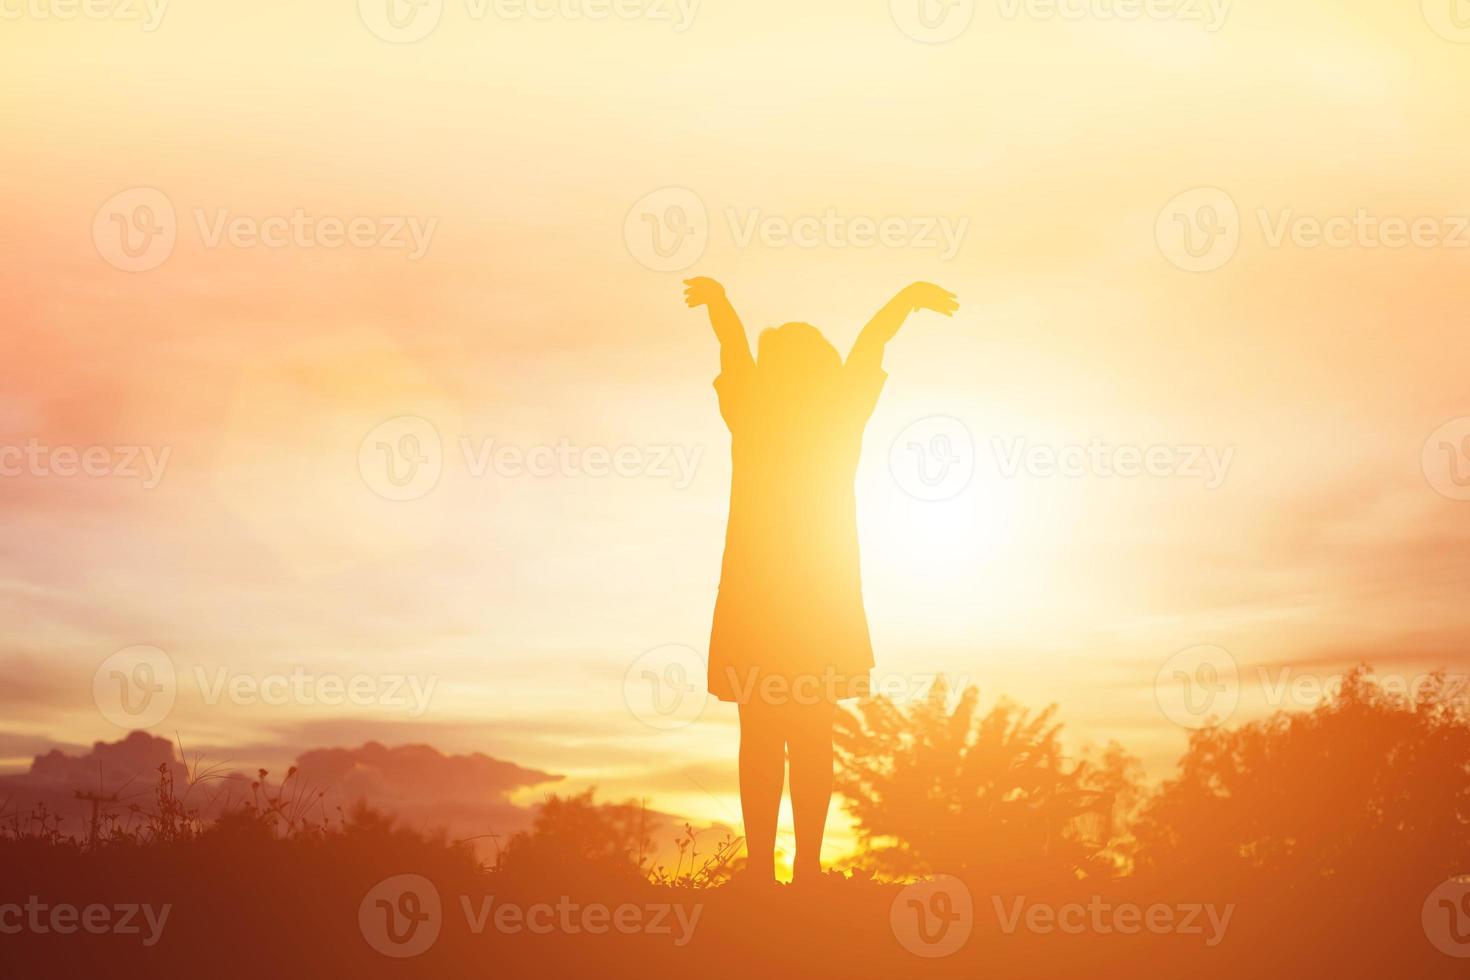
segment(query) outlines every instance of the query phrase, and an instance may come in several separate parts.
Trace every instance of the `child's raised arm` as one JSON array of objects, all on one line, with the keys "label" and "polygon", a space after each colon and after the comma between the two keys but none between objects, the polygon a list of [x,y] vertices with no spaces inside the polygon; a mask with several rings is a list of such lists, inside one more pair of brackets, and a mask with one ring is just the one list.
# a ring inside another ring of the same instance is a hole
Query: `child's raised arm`
[{"label": "child's raised arm", "polygon": [[958,308],[956,295],[932,283],[915,282],[902,290],[879,311],[863,329],[848,356],[847,363],[862,369],[880,370],[884,350],[887,344],[896,334],[910,313],[925,309],[951,316]]},{"label": "child's raised arm", "polygon": [[754,363],[745,329],[729,300],[722,285],[711,278],[697,277],[685,281],[687,288],[685,292],[686,303],[691,308],[706,305],[712,326],[721,346],[721,370],[724,375],[734,375],[752,368]]}]

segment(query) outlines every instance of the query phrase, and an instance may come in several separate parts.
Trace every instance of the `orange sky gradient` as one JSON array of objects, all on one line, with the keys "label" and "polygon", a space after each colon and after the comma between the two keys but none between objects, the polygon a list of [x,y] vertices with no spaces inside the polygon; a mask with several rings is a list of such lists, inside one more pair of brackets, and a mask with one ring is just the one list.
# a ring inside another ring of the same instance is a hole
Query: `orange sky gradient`
[{"label": "orange sky gradient", "polygon": [[[144,643],[167,651],[185,680],[159,734],[242,765],[279,764],[313,748],[426,742],[448,753],[480,752],[703,820],[737,824],[734,707],[716,704],[675,732],[650,729],[624,704],[624,674],[646,649],[707,644],[728,501],[729,445],[710,384],[719,362],[707,321],[682,306],[680,279],[702,274],[722,280],[750,329],[805,319],[845,350],[867,317],[906,282],[930,279],[960,295],[956,318],[914,318],[888,351],[889,382],[868,430],[857,489],[866,599],[880,675],[916,682],[941,671],[1033,706],[1056,702],[1077,750],[1117,738],[1163,776],[1187,737],[1155,703],[1155,675],[1173,652],[1205,643],[1226,648],[1243,668],[1237,721],[1266,711],[1280,665],[1323,679],[1366,659],[1387,675],[1470,669],[1470,502],[1437,491],[1423,453],[1432,432],[1470,414],[1470,239],[1429,248],[1270,244],[1282,214],[1451,219],[1470,214],[1470,146],[1456,94],[1470,87],[1470,47],[1437,34],[1418,5],[1237,0],[1216,32],[1183,20],[1047,19],[979,3],[968,31],[941,45],[908,38],[882,3],[703,0],[686,29],[654,19],[475,19],[451,0],[430,37],[389,45],[366,28],[353,3],[174,4],[151,32],[129,22],[20,16],[0,31],[0,123],[8,169],[0,258],[4,330],[0,446],[169,447],[162,480],[5,475],[0,600],[7,626],[0,759],[18,770],[39,750],[123,737],[92,700],[93,672],[114,651]],[[388,706],[206,703],[193,679],[222,667],[230,674],[414,675],[436,685],[424,713]],[[1189,478],[1005,475],[997,444],[1202,447],[1234,451],[1220,487]],[[292,215],[433,220],[428,249],[211,246],[196,217]],[[665,476],[474,476],[461,449],[487,441],[514,446],[676,447],[696,463],[687,485]],[[741,221],[824,215],[941,216],[968,222],[958,250],[739,242]],[[445,444],[440,482],[417,500],[385,501],[359,471],[359,446],[376,425],[403,415],[429,420]],[[111,266],[92,236],[99,207],[132,187],[158,188],[178,212],[177,247],[157,269],[130,273]],[[957,418],[973,438],[976,475],[951,501],[915,500],[889,468],[890,447],[919,419]],[[1241,212],[1239,250],[1213,272],[1181,270],[1156,240],[1156,219],[1175,195],[1201,187],[1224,189]],[[634,202],[666,187],[689,188],[708,210],[707,245],[688,270],[650,270],[624,236]]]}]

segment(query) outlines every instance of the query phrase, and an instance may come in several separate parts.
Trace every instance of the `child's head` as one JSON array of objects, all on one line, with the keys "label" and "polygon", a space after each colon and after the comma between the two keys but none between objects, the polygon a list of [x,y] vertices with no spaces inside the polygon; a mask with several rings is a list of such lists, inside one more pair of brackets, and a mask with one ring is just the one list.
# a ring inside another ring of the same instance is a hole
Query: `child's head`
[{"label": "child's head", "polygon": [[805,323],[792,322],[775,328],[768,328],[759,335],[757,368],[768,378],[803,384],[820,382],[834,376],[842,365],[840,354],[815,327]]}]

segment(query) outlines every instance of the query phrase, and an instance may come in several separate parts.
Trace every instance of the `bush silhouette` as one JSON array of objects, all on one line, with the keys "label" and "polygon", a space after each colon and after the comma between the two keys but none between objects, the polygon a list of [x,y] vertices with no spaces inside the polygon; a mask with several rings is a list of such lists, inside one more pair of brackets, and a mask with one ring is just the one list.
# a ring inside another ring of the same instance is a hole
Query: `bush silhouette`
[{"label": "bush silhouette", "polygon": [[1209,728],[1193,733],[1177,774],[1145,806],[1136,826],[1140,870],[1231,879],[1256,871],[1294,883],[1318,877],[1380,878],[1410,876],[1431,882],[1470,869],[1470,718],[1465,710],[1463,689],[1437,675],[1411,698],[1385,690],[1364,666],[1347,675],[1340,689],[1309,712],[1283,712],[1234,729]]},{"label": "bush silhouette", "polygon": [[[1243,974],[1436,977],[1462,974],[1464,962],[1441,954],[1428,940],[1430,927],[1462,928],[1459,909],[1430,908],[1440,919],[1419,919],[1427,895],[1448,878],[1470,870],[1470,730],[1461,690],[1440,677],[1410,698],[1392,694],[1361,669],[1330,699],[1312,709],[1194,733],[1176,774],[1145,797],[1134,760],[1114,744],[1095,757],[1067,755],[1052,708],[1035,713],[1004,700],[982,714],[978,691],[937,685],[923,700],[901,707],[881,697],[838,713],[839,784],[863,845],[857,861],[881,875],[759,893],[721,886],[739,844],[728,837],[713,848],[686,826],[675,869],[650,866],[649,841],[664,816],[635,803],[600,804],[591,792],[546,798],[529,829],[511,838],[491,866],[478,864],[470,844],[406,827],[363,803],[329,818],[297,779],[244,781],[248,793],[205,817],[165,765],[143,804],[68,815],[85,833],[63,834],[57,814],[42,808],[0,818],[1,902],[168,902],[174,910],[164,941],[152,949],[114,937],[34,933],[0,937],[0,975],[58,975],[58,963],[115,976],[384,974],[393,964],[366,942],[357,917],[363,896],[385,879],[408,873],[429,878],[444,898],[444,933],[420,964],[425,976],[482,976],[489,963],[507,977],[533,973],[748,976],[797,957],[801,975],[911,976],[916,962],[891,929],[893,910],[909,908],[903,883],[916,876],[948,874],[962,878],[974,900],[975,934],[933,976],[1239,977]],[[677,947],[660,935],[471,933],[462,912],[492,898],[499,902],[683,903],[704,909],[693,943]],[[1179,907],[1200,902],[1230,913],[1228,934],[1212,947],[1195,935],[1088,928],[1075,934],[1002,926],[998,912],[1020,901],[1031,908]]]},{"label": "bush silhouette", "polygon": [[651,826],[646,809],[634,803],[599,804],[594,801],[594,790],[590,789],[576,795],[550,795],[538,810],[531,830],[515,834],[500,856],[496,869],[509,875],[538,877],[563,882],[591,879],[634,879],[644,875],[644,857],[649,850]]},{"label": "bush silhouette", "polygon": [[1123,819],[1137,796],[1136,762],[1113,743],[1097,762],[1068,760],[1060,742],[1061,725],[1053,723],[1054,706],[1035,714],[1005,700],[977,718],[979,690],[968,686],[949,709],[949,688],[941,681],[933,685],[925,698],[903,709],[881,696],[839,713],[836,739],[840,764],[837,781],[875,870],[901,876],[940,871],[976,871],[1011,878],[1074,878],[1081,875],[1114,875],[1125,868]]}]

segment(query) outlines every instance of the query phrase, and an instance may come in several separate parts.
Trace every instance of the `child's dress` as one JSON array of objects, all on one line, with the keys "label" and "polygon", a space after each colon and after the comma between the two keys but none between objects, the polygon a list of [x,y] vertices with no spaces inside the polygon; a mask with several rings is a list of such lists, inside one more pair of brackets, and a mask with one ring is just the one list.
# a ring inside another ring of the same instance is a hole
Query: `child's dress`
[{"label": "child's dress", "polygon": [[732,435],[732,486],[721,581],[713,619],[708,676],[709,692],[724,701],[834,699],[865,695],[874,662],[861,589],[854,485],[864,430],[887,376],[881,368],[843,365],[823,387],[775,390],[755,366],[715,379],[721,412]]}]

